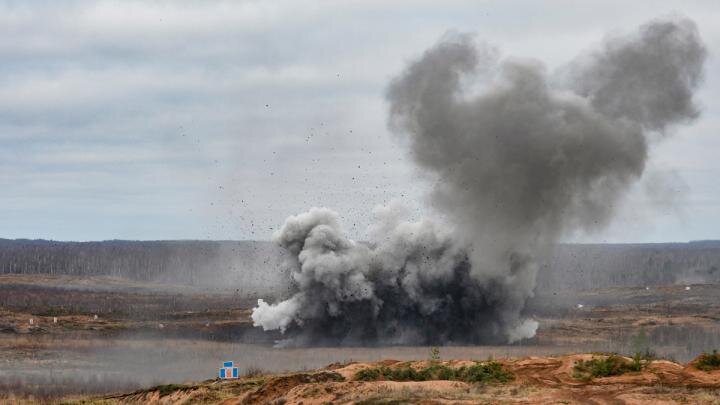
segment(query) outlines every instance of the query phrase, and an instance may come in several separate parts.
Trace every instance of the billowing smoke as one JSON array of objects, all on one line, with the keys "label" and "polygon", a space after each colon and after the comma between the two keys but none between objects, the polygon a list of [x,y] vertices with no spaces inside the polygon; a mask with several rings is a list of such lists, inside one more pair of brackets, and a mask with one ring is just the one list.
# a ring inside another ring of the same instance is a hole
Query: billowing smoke
[{"label": "billowing smoke", "polygon": [[500,57],[493,47],[475,43],[470,35],[448,34],[391,83],[387,93],[390,109],[390,128],[400,135],[417,167],[432,180],[431,206],[439,213],[437,220],[408,221],[397,206],[377,208],[368,244],[348,239],[335,212],[321,207],[288,219],[275,236],[277,242],[293,255],[294,294],[288,299],[271,305],[260,300],[252,315],[256,326],[284,331],[292,344],[421,344],[510,342],[533,336],[538,323],[523,316],[525,302],[533,293],[537,269],[535,263],[562,236],[595,230],[606,225],[625,190],[643,174],[651,134],[666,134],[672,124],[690,121],[699,114],[692,95],[701,80],[705,51],[693,21],[675,18],[643,24],[635,35],[606,40],[600,49],[582,56],[551,76],[539,61]]}]

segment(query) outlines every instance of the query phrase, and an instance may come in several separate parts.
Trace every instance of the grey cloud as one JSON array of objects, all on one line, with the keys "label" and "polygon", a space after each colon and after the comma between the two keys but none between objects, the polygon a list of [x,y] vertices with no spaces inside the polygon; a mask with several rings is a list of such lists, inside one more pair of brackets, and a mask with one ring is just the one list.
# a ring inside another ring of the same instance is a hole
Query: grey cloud
[{"label": "grey cloud", "polygon": [[669,20],[654,21],[640,27],[639,33],[630,38],[614,38],[606,41],[602,50],[580,59],[572,68],[574,81],[571,85],[577,93],[589,99],[593,107],[603,114],[616,118],[623,118],[652,130],[664,130],[667,126],[679,121],[688,121],[698,116],[699,109],[693,98],[693,93],[703,76],[702,68],[707,53],[694,22],[680,17]]},{"label": "grey cloud", "polygon": [[[290,343],[303,345],[325,343],[352,344],[395,343],[413,344],[510,342],[532,336],[538,323],[522,316],[525,301],[533,294],[537,272],[535,260],[568,232],[598,230],[608,223],[620,198],[643,173],[648,155],[648,130],[663,131],[675,123],[690,121],[698,115],[691,96],[700,81],[704,59],[704,48],[691,21],[684,19],[656,20],[642,26],[638,34],[609,41],[587,62],[571,66],[571,83],[555,87],[541,62],[514,58],[499,59],[493,47],[475,43],[470,35],[448,34],[392,82],[388,90],[391,128],[402,136],[417,167],[434,180],[431,196],[434,207],[448,219],[448,225],[433,221],[398,221],[395,214],[382,215],[375,229],[385,236],[368,246],[347,239],[334,212],[317,208],[287,220],[275,239],[296,257],[291,266],[296,292],[290,299],[271,305],[261,300],[252,315],[256,325],[268,329],[280,329],[290,335]],[[479,93],[465,91],[469,77],[481,82]]]}]

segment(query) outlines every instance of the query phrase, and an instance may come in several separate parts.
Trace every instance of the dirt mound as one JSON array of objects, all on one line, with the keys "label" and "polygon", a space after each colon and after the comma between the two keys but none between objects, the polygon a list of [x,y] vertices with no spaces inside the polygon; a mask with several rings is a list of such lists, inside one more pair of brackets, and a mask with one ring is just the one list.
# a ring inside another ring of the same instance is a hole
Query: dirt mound
[{"label": "dirt mound", "polygon": [[282,397],[296,387],[302,385],[311,385],[316,386],[323,385],[323,383],[344,381],[344,378],[336,372],[323,371],[316,373],[310,373],[294,374],[270,378],[267,382],[257,389],[250,392],[240,398],[236,401],[231,400],[223,402],[226,404],[261,404],[272,403],[272,401]]}]

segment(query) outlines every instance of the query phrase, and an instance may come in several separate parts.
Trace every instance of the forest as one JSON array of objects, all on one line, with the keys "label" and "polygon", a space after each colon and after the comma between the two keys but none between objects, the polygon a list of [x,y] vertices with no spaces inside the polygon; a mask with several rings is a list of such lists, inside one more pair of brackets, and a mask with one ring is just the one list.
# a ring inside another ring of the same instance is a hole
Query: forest
[{"label": "forest", "polygon": [[[268,241],[131,241],[115,240],[95,242],[64,242],[20,239],[16,240],[0,239],[0,274],[43,274],[81,276],[108,276],[133,280],[203,286],[226,286],[230,283],[246,287],[276,285],[286,282],[283,263],[287,256],[282,249]],[[553,289],[560,285],[576,290],[622,286],[645,286],[720,282],[720,241],[698,241],[686,243],[636,244],[564,244],[557,246],[553,253],[541,261],[537,282],[538,289]]]}]

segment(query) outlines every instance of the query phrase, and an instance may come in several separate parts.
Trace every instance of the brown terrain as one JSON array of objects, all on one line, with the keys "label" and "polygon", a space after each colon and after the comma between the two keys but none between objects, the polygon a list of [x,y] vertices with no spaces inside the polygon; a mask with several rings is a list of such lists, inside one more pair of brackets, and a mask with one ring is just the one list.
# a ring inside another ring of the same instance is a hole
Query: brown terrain
[{"label": "brown terrain", "polygon": [[[211,380],[196,384],[166,385],[125,394],[83,398],[67,398],[67,403],[88,404],[92,403],[113,404],[135,403],[173,404],[177,403],[236,404],[302,404],[306,405],[335,403],[342,404],[401,404],[412,403],[435,404],[664,404],[720,404],[720,370],[704,371],[697,369],[693,363],[684,366],[668,360],[655,360],[650,362],[643,371],[585,380],[575,376],[574,367],[578,361],[605,357],[599,354],[576,354],[553,357],[534,357],[498,361],[514,377],[509,383],[479,384],[444,380],[422,381],[358,381],[356,374],[359,370],[378,366],[423,368],[434,362],[427,361],[401,362],[388,359],[379,364],[357,363],[334,365],[316,371],[269,375],[252,375],[229,381]],[[471,361],[454,360],[433,363],[455,368],[471,365]]]},{"label": "brown terrain", "polygon": [[[474,360],[494,358],[515,378],[505,383],[470,383],[462,381],[356,381],[357,370],[382,364],[392,367],[426,367],[429,347],[281,348],[273,344],[283,336],[264,333],[253,327],[248,315],[257,297],[241,296],[231,289],[207,289],[133,282],[103,277],[32,276],[0,275],[0,402],[138,403],[378,403],[389,404],[412,403],[720,403],[720,372],[697,370],[691,361],[702,353],[720,347],[720,291],[716,285],[673,285],[664,287],[596,289],[572,293],[539,293],[527,306],[540,325],[536,338],[505,346],[441,346],[438,363],[457,368]],[[618,353],[630,356],[637,351],[652,352],[657,358],[641,371],[608,377],[578,378],[573,370],[576,361],[602,355],[566,353]],[[216,375],[218,366],[225,360],[234,360],[246,377],[233,381],[208,380]]]}]

